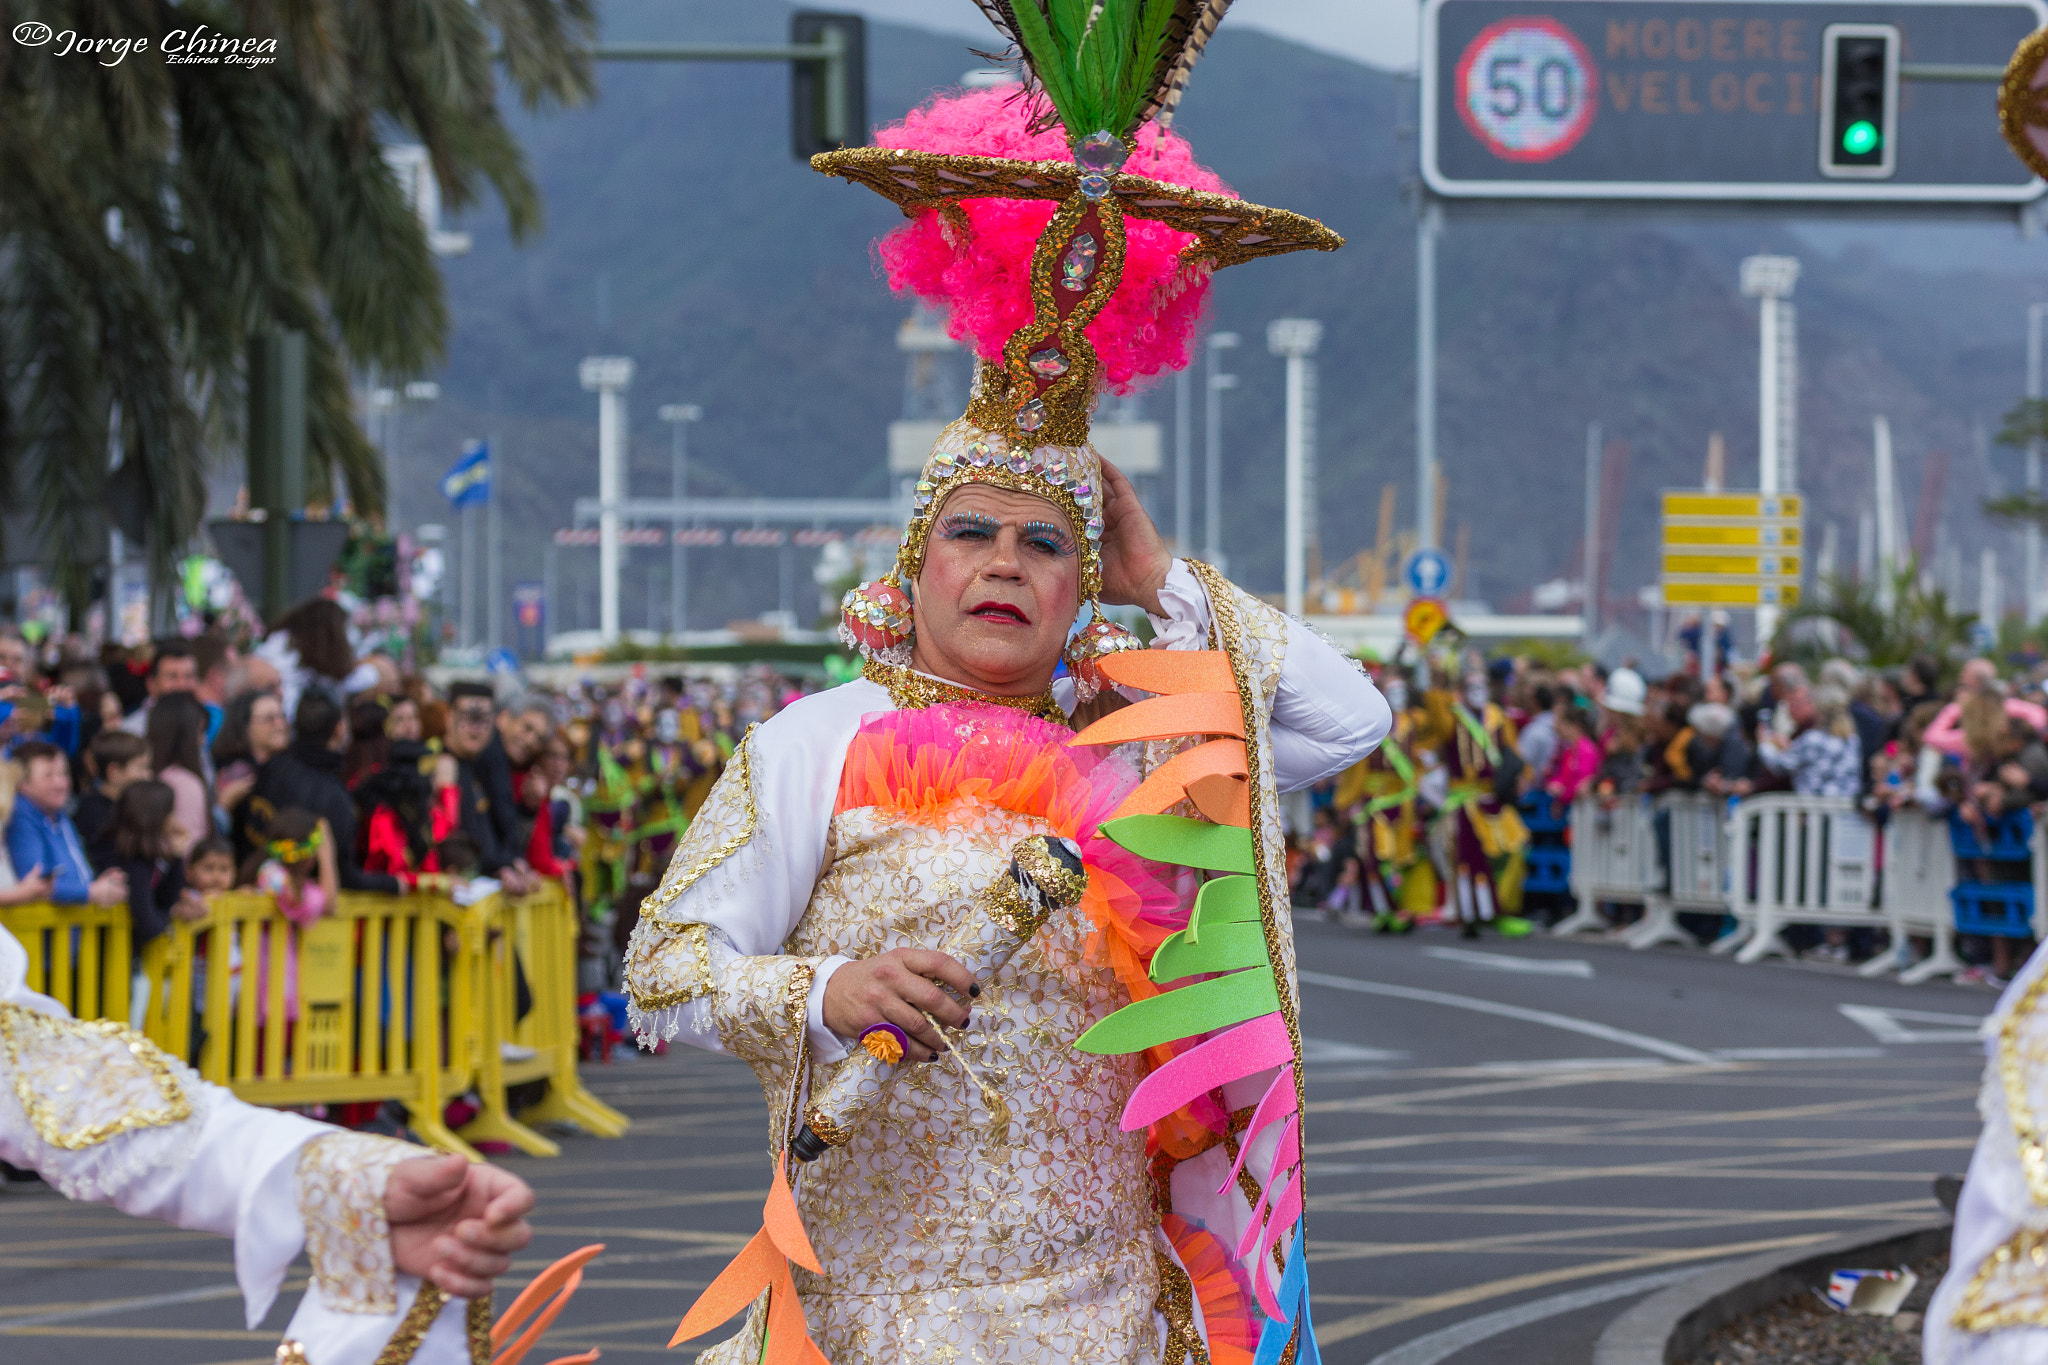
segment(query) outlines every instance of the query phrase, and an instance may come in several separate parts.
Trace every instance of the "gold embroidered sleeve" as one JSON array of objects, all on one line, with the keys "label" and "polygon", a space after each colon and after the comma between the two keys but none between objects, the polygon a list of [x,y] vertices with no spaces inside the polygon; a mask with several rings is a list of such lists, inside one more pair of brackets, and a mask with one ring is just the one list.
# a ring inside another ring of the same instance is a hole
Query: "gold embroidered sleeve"
[{"label": "gold embroidered sleeve", "polygon": [[384,1198],[391,1169],[403,1161],[432,1154],[408,1143],[371,1134],[336,1132],[317,1138],[301,1149],[294,1179],[297,1200],[306,1231],[307,1254],[324,1303],[336,1312],[388,1314],[397,1312],[396,1275]]},{"label": "gold embroidered sleeve", "polygon": [[754,839],[759,825],[753,769],[753,732],[750,728],[695,817],[679,840],[661,884],[640,906],[643,919],[670,919],[675,902],[692,886]]},{"label": "gold embroidered sleeve", "polygon": [[722,967],[717,984],[717,1026],[724,1049],[751,1065],[777,1112],[771,1114],[771,1132],[781,1132],[786,1116],[786,1101],[774,1098],[788,1095],[805,1058],[809,1020],[808,1007],[817,965],[825,959],[788,956],[734,957]]},{"label": "gold embroidered sleeve", "polygon": [[667,924],[643,916],[632,932],[623,968],[624,984],[633,1009],[648,1014],[695,1000],[711,992],[713,984],[707,925],[701,923]]},{"label": "gold embroidered sleeve", "polygon": [[59,1151],[79,1152],[125,1133],[180,1124],[192,1117],[193,1107],[174,1062],[140,1034],[109,1020],[84,1021],[14,1005],[0,1005],[0,1042],[17,1100],[41,1142]]}]

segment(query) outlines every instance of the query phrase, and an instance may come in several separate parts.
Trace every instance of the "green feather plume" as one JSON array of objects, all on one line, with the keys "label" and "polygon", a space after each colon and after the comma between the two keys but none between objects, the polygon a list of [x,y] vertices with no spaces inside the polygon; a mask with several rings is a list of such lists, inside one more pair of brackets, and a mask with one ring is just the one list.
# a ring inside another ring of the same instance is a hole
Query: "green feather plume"
[{"label": "green feather plume", "polygon": [[1103,129],[1127,137],[1148,110],[1168,56],[1163,50],[1179,6],[1175,0],[1014,0],[1001,7],[1011,22],[1011,34],[1072,139]]}]

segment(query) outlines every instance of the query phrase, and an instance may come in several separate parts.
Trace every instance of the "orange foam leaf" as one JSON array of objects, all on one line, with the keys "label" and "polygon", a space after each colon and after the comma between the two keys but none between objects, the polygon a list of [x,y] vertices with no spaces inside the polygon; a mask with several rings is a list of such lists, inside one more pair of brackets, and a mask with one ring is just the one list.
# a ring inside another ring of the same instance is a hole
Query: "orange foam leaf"
[{"label": "orange foam leaf", "polygon": [[1226,654],[1220,651],[1146,649],[1121,652],[1106,656],[1100,662],[1101,672],[1118,684],[1161,695],[1211,691],[1236,692],[1236,682]]},{"label": "orange foam leaf", "polygon": [[764,1208],[764,1230],[784,1256],[814,1273],[822,1273],[822,1268],[808,1239],[786,1177],[787,1153],[778,1160],[773,1184]]},{"label": "orange foam leaf", "polygon": [[786,1265],[765,1228],[753,1237],[734,1260],[719,1274],[687,1312],[670,1342],[671,1347],[700,1335],[723,1323],[752,1304],[762,1290],[773,1283],[777,1274],[787,1275]]},{"label": "orange foam leaf", "polygon": [[1194,779],[1187,786],[1188,795],[1202,815],[1215,823],[1244,828],[1250,828],[1249,785],[1245,775],[1213,774]]},{"label": "orange foam leaf", "polygon": [[1136,814],[1157,814],[1165,811],[1192,792],[1195,781],[1214,776],[1232,776],[1241,779],[1247,774],[1247,753],[1245,744],[1240,739],[1218,739],[1180,753],[1159,766],[1118,807],[1114,819]]},{"label": "orange foam leaf", "polygon": [[1238,695],[1234,692],[1199,692],[1156,697],[1127,706],[1091,724],[1073,739],[1075,744],[1098,745],[1206,734],[1244,737],[1243,718]]}]

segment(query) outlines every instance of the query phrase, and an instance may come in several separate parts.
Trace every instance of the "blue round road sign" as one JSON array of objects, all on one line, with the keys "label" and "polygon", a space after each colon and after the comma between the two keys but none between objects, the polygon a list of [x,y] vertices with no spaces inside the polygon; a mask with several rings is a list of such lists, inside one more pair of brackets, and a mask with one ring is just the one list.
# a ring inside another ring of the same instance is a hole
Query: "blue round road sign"
[{"label": "blue round road sign", "polygon": [[1439,597],[1449,583],[1452,570],[1449,560],[1440,550],[1429,548],[1415,551],[1407,560],[1402,573],[1411,591],[1421,597]]}]

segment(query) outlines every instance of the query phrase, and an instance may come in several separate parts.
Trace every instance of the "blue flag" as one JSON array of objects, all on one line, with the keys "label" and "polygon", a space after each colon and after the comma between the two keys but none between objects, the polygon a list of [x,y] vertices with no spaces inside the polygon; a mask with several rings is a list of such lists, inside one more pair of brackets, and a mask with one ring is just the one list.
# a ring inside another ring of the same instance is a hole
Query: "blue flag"
[{"label": "blue flag", "polygon": [[463,454],[444,476],[440,488],[453,506],[458,509],[488,502],[491,492],[491,460],[487,442],[472,441]]}]

